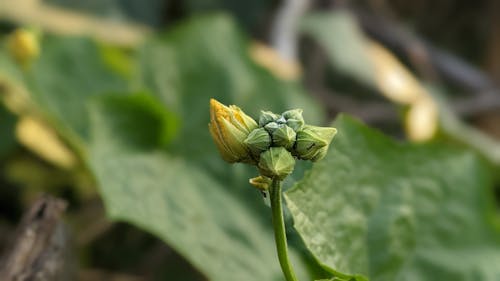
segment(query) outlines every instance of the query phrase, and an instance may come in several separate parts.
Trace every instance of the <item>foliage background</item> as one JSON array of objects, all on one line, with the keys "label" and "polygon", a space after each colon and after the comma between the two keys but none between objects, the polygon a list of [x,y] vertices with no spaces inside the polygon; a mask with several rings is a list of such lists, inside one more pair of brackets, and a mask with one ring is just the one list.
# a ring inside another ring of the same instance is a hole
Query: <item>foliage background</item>
[{"label": "foliage background", "polygon": [[[260,194],[246,183],[257,171],[243,165],[229,165],[221,160],[208,134],[208,100],[213,97],[225,103],[239,105],[252,117],[262,109],[278,112],[297,107],[303,108],[308,124],[333,125],[340,130],[326,158],[318,164],[299,163],[293,175],[285,182],[289,235],[293,261],[301,280],[329,279],[346,280],[500,280],[500,232],[498,184],[500,167],[499,121],[500,37],[496,1],[164,1],[84,1],[62,0],[33,1],[5,0],[0,1],[0,92],[3,100],[0,109],[0,253],[6,249],[22,214],[41,193],[50,193],[70,202],[65,218],[74,238],[75,280],[282,280],[270,227],[270,213]],[[40,34],[40,56],[25,68],[8,55],[7,37],[17,27],[28,27]]]}]

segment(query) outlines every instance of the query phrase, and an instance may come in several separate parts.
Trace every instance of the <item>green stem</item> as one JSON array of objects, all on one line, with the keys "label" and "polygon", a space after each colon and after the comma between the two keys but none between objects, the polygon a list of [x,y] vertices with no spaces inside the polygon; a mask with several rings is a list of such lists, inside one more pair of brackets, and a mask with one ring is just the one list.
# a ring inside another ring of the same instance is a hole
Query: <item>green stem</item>
[{"label": "green stem", "polygon": [[281,181],[277,179],[274,179],[270,188],[270,196],[272,216],[272,222],[274,230],[276,247],[279,261],[283,272],[287,281],[297,281],[295,274],[292,267],[288,256],[287,241],[284,220],[283,216],[282,199],[281,188],[282,190]]}]

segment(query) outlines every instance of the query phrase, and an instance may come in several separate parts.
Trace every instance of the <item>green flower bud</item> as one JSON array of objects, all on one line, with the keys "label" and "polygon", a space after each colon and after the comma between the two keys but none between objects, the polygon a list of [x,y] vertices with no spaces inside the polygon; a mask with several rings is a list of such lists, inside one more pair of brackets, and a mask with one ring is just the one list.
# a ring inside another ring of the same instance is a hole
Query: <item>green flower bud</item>
[{"label": "green flower bud", "polygon": [[259,118],[259,126],[262,127],[266,125],[271,122],[273,122],[279,118],[280,116],[272,112],[268,111],[261,111],[261,114]]},{"label": "green flower bud", "polygon": [[271,122],[267,124],[264,127],[267,131],[268,132],[271,134],[281,126],[277,123],[275,122]]},{"label": "green flower bud", "polygon": [[271,144],[271,137],[267,131],[263,128],[257,128],[259,129],[254,129],[247,137],[244,141],[244,142],[254,155],[258,156],[261,153],[269,148]]},{"label": "green flower bud", "polygon": [[223,159],[228,162],[232,163],[236,162],[255,163],[249,150],[244,141],[250,133],[252,131],[257,128],[257,124],[252,118],[248,116],[239,108],[233,105],[228,107],[219,102],[214,99],[210,99],[210,117],[209,130],[218,148]]},{"label": "green flower bud", "polygon": [[292,173],[295,164],[295,160],[289,151],[282,147],[272,147],[261,154],[258,166],[261,174],[267,177],[272,178],[276,178],[282,180],[287,176]]},{"label": "green flower bud", "polygon": [[328,151],[329,146],[326,146],[318,150],[311,160],[313,162],[319,161],[319,160],[323,159],[326,155]]},{"label": "green flower bud", "polygon": [[284,112],[282,115],[286,120],[286,125],[287,125],[292,128],[295,132],[297,132],[303,128],[304,124],[304,120],[302,114],[303,110],[301,109],[292,109],[294,110],[289,110]]},{"label": "green flower bud", "polygon": [[295,131],[291,128],[285,125],[284,125],[274,131],[272,135],[273,145],[278,146],[284,147],[288,149],[292,148],[296,140],[296,135]]},{"label": "green flower bud", "polygon": [[274,121],[279,125],[285,125],[286,123],[286,119],[282,116],[279,117],[279,118]]},{"label": "green flower bud", "polygon": [[295,153],[298,158],[306,160],[317,161],[323,158],[326,154],[330,143],[337,131],[335,128],[327,127],[322,127],[312,126],[306,125],[302,130],[297,133],[297,138],[295,148]]},{"label": "green flower bud", "polygon": [[301,109],[293,109],[291,110],[285,111],[282,115],[286,120],[293,119],[298,120],[304,122],[304,120],[302,114],[303,110]]},{"label": "green flower bud", "polygon": [[286,121],[286,125],[293,129],[296,132],[300,131],[303,127],[304,125],[304,121],[299,120],[295,119],[289,119]]},{"label": "green flower bud", "polygon": [[249,181],[250,184],[260,190],[264,191],[268,189],[271,184],[272,180],[270,178],[263,176],[257,176],[259,177],[251,178]]}]

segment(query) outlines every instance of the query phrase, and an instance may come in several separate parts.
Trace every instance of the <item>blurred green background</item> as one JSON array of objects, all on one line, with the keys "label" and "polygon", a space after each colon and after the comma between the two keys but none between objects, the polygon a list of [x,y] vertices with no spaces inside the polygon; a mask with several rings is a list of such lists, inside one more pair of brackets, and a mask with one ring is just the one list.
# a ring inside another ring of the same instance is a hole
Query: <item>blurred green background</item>
[{"label": "blurred green background", "polygon": [[257,175],[256,169],[239,164],[231,165],[221,160],[208,132],[208,100],[214,97],[225,104],[237,104],[250,116],[257,117],[261,109],[279,112],[292,108],[303,108],[307,124],[338,126],[339,132],[326,159],[318,164],[298,163],[292,176],[285,181],[288,231],[293,261],[301,281],[338,277],[330,280],[500,280],[500,187],[500,4],[496,1],[391,1],[387,0],[337,1],[119,0],[0,0],[0,255],[6,257],[23,214],[41,194],[51,194],[69,203],[64,216],[71,242],[71,254],[77,266],[72,271],[72,280],[263,280],[283,280],[275,254],[269,212],[260,193],[248,185],[248,179]]}]

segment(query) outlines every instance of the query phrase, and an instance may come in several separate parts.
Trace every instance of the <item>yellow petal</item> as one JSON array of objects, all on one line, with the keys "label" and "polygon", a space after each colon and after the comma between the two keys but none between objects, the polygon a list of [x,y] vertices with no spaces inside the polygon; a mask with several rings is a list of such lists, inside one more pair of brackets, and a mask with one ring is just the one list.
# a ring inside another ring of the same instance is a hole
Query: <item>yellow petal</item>
[{"label": "yellow petal", "polygon": [[222,158],[226,161],[232,163],[236,162],[238,159],[234,157],[234,155],[219,137],[219,135],[216,128],[214,127],[213,123],[209,123],[209,130]]},{"label": "yellow petal", "polygon": [[236,162],[253,162],[252,157],[249,150],[244,141],[248,135],[257,125],[255,121],[249,117],[239,108],[233,105],[228,107],[219,102],[214,99],[210,99],[210,119],[209,130],[224,160],[231,163]]}]

